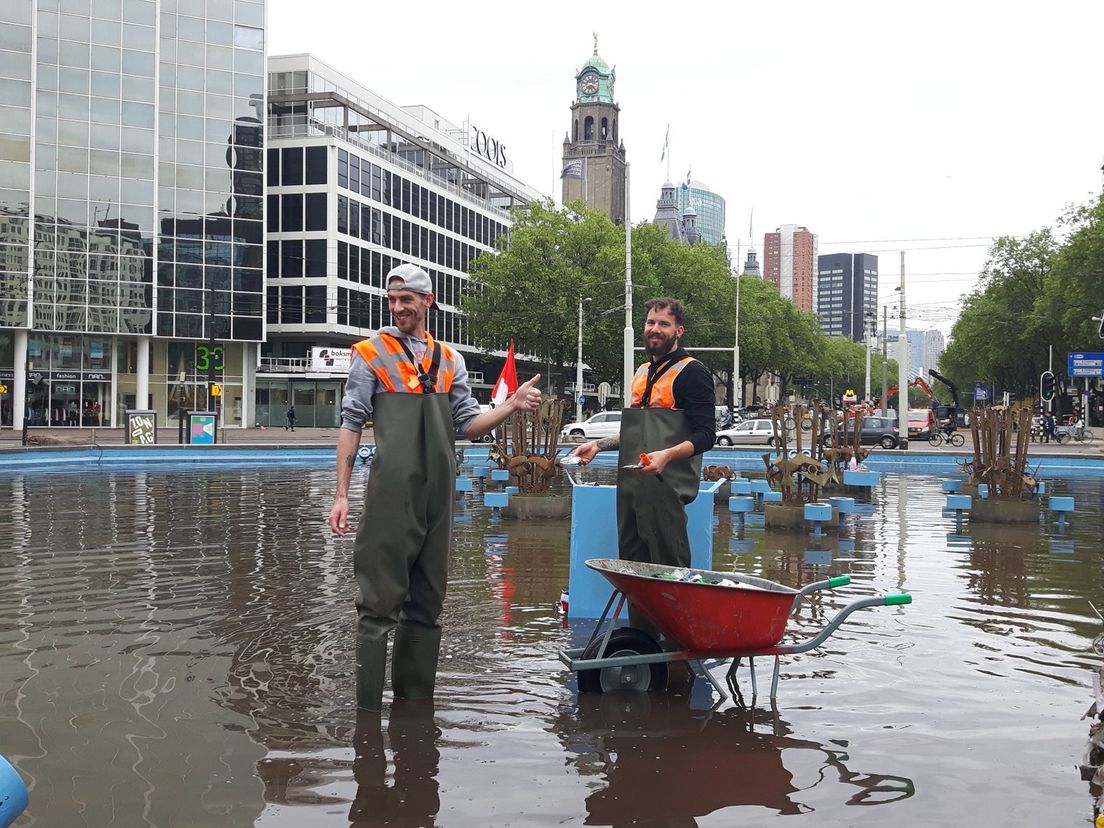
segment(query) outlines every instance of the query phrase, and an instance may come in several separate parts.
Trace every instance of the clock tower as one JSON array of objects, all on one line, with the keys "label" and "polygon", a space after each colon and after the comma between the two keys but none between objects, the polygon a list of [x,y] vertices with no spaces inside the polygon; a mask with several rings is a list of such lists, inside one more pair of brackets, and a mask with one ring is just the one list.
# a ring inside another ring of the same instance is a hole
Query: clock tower
[{"label": "clock tower", "polygon": [[588,207],[606,212],[614,222],[623,222],[625,218],[625,148],[619,133],[619,108],[614,99],[615,71],[598,55],[596,34],[594,52],[576,74],[576,95],[571,107],[571,126],[563,146],[562,201],[583,200]]}]

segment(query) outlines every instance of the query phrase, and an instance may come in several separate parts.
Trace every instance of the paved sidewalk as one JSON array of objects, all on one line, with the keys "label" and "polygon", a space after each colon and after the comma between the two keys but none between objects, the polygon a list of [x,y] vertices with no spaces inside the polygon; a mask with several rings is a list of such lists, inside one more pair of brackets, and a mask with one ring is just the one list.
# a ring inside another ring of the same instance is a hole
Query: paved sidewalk
[{"label": "paved sidewalk", "polygon": [[[228,445],[246,446],[335,447],[338,428],[298,428],[293,432],[280,427],[246,429],[234,428],[219,429],[219,441]],[[33,428],[29,430],[29,437],[46,438],[43,444],[49,446],[124,445],[124,431],[120,428]],[[1104,440],[1097,439],[1091,442],[1031,443],[1028,457],[1046,455],[1096,457],[1104,457]],[[971,450],[968,435],[967,444],[959,449],[944,447],[933,450],[926,441],[911,441],[909,453],[963,453]],[[21,431],[3,427],[0,431],[0,450],[21,448]],[[158,428],[158,445],[169,446],[178,444],[178,429],[174,428]],[[362,433],[361,444],[370,444],[375,441],[371,428]],[[461,441],[457,445],[480,445]],[[561,443],[566,447],[574,443]],[[760,448],[744,446],[737,448]]]}]

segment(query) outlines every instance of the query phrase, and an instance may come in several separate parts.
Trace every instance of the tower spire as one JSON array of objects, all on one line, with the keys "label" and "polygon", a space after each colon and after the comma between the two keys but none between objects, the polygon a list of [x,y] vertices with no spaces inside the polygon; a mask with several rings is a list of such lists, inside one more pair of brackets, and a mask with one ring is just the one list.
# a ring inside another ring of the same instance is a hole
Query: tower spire
[{"label": "tower spire", "polygon": [[598,54],[598,35],[596,31],[592,33],[593,35],[593,45],[594,43],[593,50],[594,48],[593,54],[596,55]]}]

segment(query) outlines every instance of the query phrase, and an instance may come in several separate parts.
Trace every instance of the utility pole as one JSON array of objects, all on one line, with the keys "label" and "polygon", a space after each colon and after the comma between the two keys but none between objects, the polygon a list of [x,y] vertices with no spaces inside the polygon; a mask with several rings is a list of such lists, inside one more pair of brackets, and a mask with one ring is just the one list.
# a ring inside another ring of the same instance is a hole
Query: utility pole
[{"label": "utility pole", "polygon": [[213,442],[218,443],[219,415],[219,398],[212,393],[217,380],[215,365],[216,342],[215,331],[215,290],[212,284],[208,293],[210,309],[208,325],[209,342],[208,355],[208,401],[212,406],[214,414],[214,427]]},{"label": "utility pole", "polygon": [[[733,378],[733,401],[732,405],[733,413],[742,406],[743,387],[740,377],[740,353],[739,336],[740,314],[740,295],[741,275],[737,271],[736,278],[736,309]],[[739,262],[736,269],[739,271]]]},{"label": "utility pole", "polygon": [[863,320],[862,319],[865,345],[865,374],[864,397],[864,403],[868,403],[871,399],[871,346],[872,326],[870,321],[868,312],[864,311]]},{"label": "utility pole", "polygon": [[907,408],[908,404],[908,347],[906,325],[905,264],[905,251],[900,251],[900,284],[898,356],[899,361],[898,372],[898,421],[900,446],[904,449],[908,448]]},{"label": "utility pole", "polygon": [[888,339],[887,318],[888,306],[883,304],[882,347],[882,382],[881,405],[881,415],[884,417],[886,413],[888,390],[888,362],[887,347]]},{"label": "utility pole", "polygon": [[576,422],[582,422],[583,416],[582,402],[583,396],[583,308],[584,302],[590,301],[590,297],[584,297],[580,296],[578,302],[578,327],[575,396]]}]

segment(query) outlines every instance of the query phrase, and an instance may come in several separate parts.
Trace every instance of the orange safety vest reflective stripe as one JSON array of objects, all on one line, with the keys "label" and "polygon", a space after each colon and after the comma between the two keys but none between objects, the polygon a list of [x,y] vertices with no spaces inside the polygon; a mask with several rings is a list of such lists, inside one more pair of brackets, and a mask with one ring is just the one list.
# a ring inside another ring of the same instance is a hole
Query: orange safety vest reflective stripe
[{"label": "orange safety vest reflective stripe", "polygon": [[[361,355],[378,380],[379,387],[376,391],[419,393],[423,391],[418,372],[407,356],[397,338],[389,334],[382,333],[370,339],[363,340],[353,345],[353,350]],[[449,393],[456,372],[459,366],[459,358],[454,350],[443,343],[437,343],[442,350],[435,391],[439,393]],[[431,367],[434,344],[432,336],[427,333],[427,349],[420,366],[422,371],[428,373]]]},{"label": "orange safety vest reflective stripe", "polygon": [[631,407],[635,408],[644,407],[672,409],[676,407],[673,392],[674,381],[681,372],[695,358],[688,356],[671,365],[664,372],[653,384],[647,406],[642,403],[647,384],[650,362],[645,363],[639,367],[633,377],[632,384],[632,400]]}]

